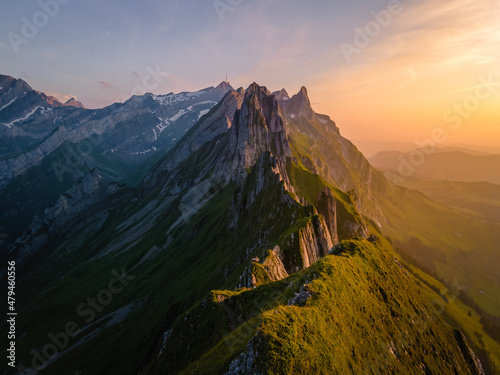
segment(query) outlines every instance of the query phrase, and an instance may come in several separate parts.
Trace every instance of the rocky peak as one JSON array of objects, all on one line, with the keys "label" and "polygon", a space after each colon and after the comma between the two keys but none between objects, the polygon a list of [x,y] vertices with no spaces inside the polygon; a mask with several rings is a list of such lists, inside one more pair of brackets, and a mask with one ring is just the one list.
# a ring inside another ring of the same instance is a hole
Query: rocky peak
[{"label": "rocky peak", "polygon": [[224,92],[232,90],[234,90],[234,89],[230,84],[229,82],[225,81],[221,82],[215,89],[224,91]]},{"label": "rocky peak", "polygon": [[158,175],[166,175],[166,171],[172,171],[177,167],[193,153],[198,150],[205,144],[222,134],[227,133],[232,126],[236,110],[241,108],[243,97],[240,90],[236,91],[233,90],[228,92],[217,106],[215,107],[204,116],[200,120],[184,137],[166,158],[151,170],[145,177],[145,181],[150,187],[163,180]]},{"label": "rocky peak", "polygon": [[307,119],[314,119],[315,115],[311,105],[310,98],[309,100],[307,89],[303,86],[298,93],[293,96],[288,100],[282,102],[283,107],[286,114],[295,117],[303,117]]},{"label": "rocky peak", "polygon": [[21,79],[16,79],[10,76],[2,75],[0,75],[0,86],[2,89],[1,91],[12,89],[19,90],[29,91],[33,91],[33,90],[30,85],[23,80]]},{"label": "rocky peak", "polygon": [[11,104],[19,98],[29,93],[34,91],[26,82],[20,79],[16,79],[10,76],[0,75],[0,108],[5,108]]},{"label": "rocky peak", "polygon": [[276,98],[266,88],[254,83],[246,90],[241,109],[235,112],[234,125],[231,129],[230,138],[230,150],[237,154],[238,163],[246,168],[254,165],[262,153],[267,151],[282,161],[291,156],[291,150],[288,143],[287,134],[283,112]]},{"label": "rocky peak", "polygon": [[73,107],[86,109],[86,107],[79,101],[78,101],[74,98],[70,98],[65,104],[64,102],[64,106],[71,106]]},{"label": "rocky peak", "polygon": [[47,112],[54,108],[62,106],[62,104],[56,99],[34,90],[31,86],[21,79],[15,79],[9,76],[0,76],[0,124],[4,125],[8,128],[19,127],[25,122],[31,119],[35,115]]},{"label": "rocky peak", "polygon": [[290,97],[286,90],[284,88],[279,91],[273,92],[273,94],[277,99],[279,102],[286,101],[290,99]]}]

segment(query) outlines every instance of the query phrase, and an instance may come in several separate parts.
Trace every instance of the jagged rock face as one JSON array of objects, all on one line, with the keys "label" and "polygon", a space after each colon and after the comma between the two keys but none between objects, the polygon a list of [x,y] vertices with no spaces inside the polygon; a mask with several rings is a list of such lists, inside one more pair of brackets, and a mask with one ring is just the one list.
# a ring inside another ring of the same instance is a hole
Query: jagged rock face
[{"label": "jagged rock face", "polygon": [[331,238],[334,243],[338,243],[339,239],[338,237],[337,224],[337,207],[336,201],[330,189],[323,189],[320,194],[317,205],[318,213],[324,217],[326,225],[332,238]]},{"label": "jagged rock face", "polygon": [[333,246],[333,242],[323,216],[314,216],[312,221],[299,231],[299,245],[303,261],[303,262],[300,268],[295,270],[307,268],[321,258],[327,255],[329,251]]},{"label": "jagged rock face", "polygon": [[300,91],[289,100],[284,99],[286,98],[282,93],[281,96],[282,98],[281,103],[283,107],[285,112],[291,115],[304,118],[309,120],[314,119],[316,115],[312,108],[306,87],[302,87]]},{"label": "jagged rock face", "polygon": [[267,151],[284,163],[287,157],[291,157],[291,150],[288,143],[284,117],[282,110],[274,96],[266,89],[261,87],[254,83],[246,91],[241,109],[235,113],[234,126],[230,129],[228,143],[226,151],[226,158],[232,161],[233,170],[239,167],[247,168],[251,167],[255,164],[262,153]]},{"label": "jagged rock face", "polygon": [[244,375],[248,374],[257,375],[263,375],[257,368],[256,364],[256,360],[259,356],[259,352],[263,351],[265,347],[265,341],[264,343],[258,332],[256,336],[249,341],[245,348],[245,351],[241,354],[234,360],[230,363],[229,370],[223,375]]},{"label": "jagged rock face", "polygon": [[287,91],[283,88],[283,89],[279,91],[273,92],[273,94],[280,103],[281,105],[281,103],[290,99],[290,97]]},{"label": "jagged rock face", "polygon": [[157,177],[161,174],[167,173],[175,168],[203,145],[220,135],[226,133],[232,126],[235,113],[242,106],[244,91],[230,91],[225,96],[220,103],[209,112],[196,126],[193,130],[186,134],[182,142],[178,144],[167,157],[150,171],[145,179],[149,186],[153,186],[158,183]]},{"label": "jagged rock face", "polygon": [[[332,185],[343,191],[354,191],[357,195],[364,212],[380,221],[384,221],[384,215],[377,206],[376,201],[385,194],[389,185],[381,173],[372,168],[368,161],[350,141],[343,137],[335,123],[327,116],[314,113],[311,107],[306,88],[302,88],[300,92],[295,95],[289,100],[280,100],[287,120],[290,138],[295,147],[302,164],[313,173],[317,173],[324,178]],[[307,136],[307,146],[300,142]]]},{"label": "jagged rock face", "polygon": [[[239,286],[243,287],[252,288],[261,284],[264,283],[281,280],[289,276],[289,274],[283,264],[284,254],[279,246],[275,246],[272,250],[267,250],[267,255],[263,262],[259,264],[259,259],[258,257],[251,260],[250,266],[246,267],[240,279]],[[261,273],[265,271],[265,275]]]},{"label": "jagged rock face", "polygon": [[272,281],[277,281],[285,278],[289,276],[283,264],[281,259],[283,259],[283,255],[282,251],[279,246],[275,246],[274,249],[270,250],[268,256],[262,264],[268,273],[269,277]]},{"label": "jagged rock face", "polygon": [[251,186],[253,187],[248,193],[246,199],[243,203],[238,199],[235,201],[240,211],[245,211],[253,204],[259,193],[273,186],[278,185],[282,180],[284,189],[294,193],[294,189],[291,184],[287,173],[285,164],[280,160],[273,156],[268,152],[263,152],[253,167],[253,173],[254,181]]}]

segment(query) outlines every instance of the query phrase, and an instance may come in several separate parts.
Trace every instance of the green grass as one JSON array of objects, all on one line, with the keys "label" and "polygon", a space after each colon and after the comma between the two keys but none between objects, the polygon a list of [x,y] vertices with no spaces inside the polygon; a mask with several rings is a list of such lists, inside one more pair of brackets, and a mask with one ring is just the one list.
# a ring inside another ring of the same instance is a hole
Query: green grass
[{"label": "green grass", "polygon": [[[500,224],[495,222],[485,222],[476,216],[471,215],[471,210],[484,210],[487,203],[489,217],[496,217],[497,212],[490,210],[496,207],[497,189],[491,189],[491,185],[455,184],[438,187],[426,186],[426,191],[435,198],[439,195],[447,206],[434,201],[419,192],[402,188],[383,178],[383,174],[371,168],[366,160],[349,141],[327,130],[319,121],[299,119],[289,119],[289,137],[292,150],[297,166],[313,174],[318,173],[329,185],[348,191],[353,190],[352,197],[363,216],[380,225],[378,229],[386,236],[390,237],[406,255],[416,259],[422,267],[443,279],[449,287],[456,281],[467,286],[466,293],[488,313],[494,315],[500,316],[500,279],[497,268],[500,263],[500,254],[497,250],[500,242]],[[414,250],[409,242],[413,236],[432,250],[425,255]],[[304,195],[314,195],[317,183],[304,190]],[[469,209],[464,213],[463,208],[459,212],[457,205]],[[300,185],[300,177],[294,180]],[[462,193],[467,198],[460,198]]]},{"label": "green grass", "polygon": [[[27,298],[22,303],[23,317],[18,326],[19,332],[29,332],[29,336],[19,341],[18,354],[27,364],[31,363],[30,349],[40,347],[48,342],[47,333],[61,331],[67,322],[75,320],[81,328],[86,324],[76,312],[76,307],[88,297],[94,297],[111,280],[111,270],[131,270],[152,247],[162,248],[170,237],[170,243],[151,261],[147,261],[131,271],[137,278],[102,311],[96,314],[96,321],[126,304],[135,303],[139,310],[117,325],[109,327],[95,339],[81,345],[78,350],[73,350],[49,366],[45,373],[60,373],[77,363],[81,372],[96,373],[108,367],[107,374],[121,374],[140,370],[142,364],[158,353],[162,336],[177,315],[186,310],[215,288],[234,288],[239,282],[239,278],[254,256],[262,256],[279,242],[283,234],[298,221],[307,221],[316,216],[313,206],[306,207],[293,200],[292,196],[285,191],[278,177],[269,180],[267,186],[250,201],[255,185],[257,170],[254,166],[245,184],[238,193],[235,184],[225,187],[188,221],[166,235],[179,215],[174,205],[167,208],[154,225],[139,236],[136,242],[126,242],[127,250],[100,258],[95,257],[111,244],[139,230],[132,225],[122,229],[116,229],[123,219],[144,208],[149,200],[132,200],[139,192],[131,189],[123,192],[101,214],[107,214],[99,228],[97,221],[89,223],[75,223],[76,230],[68,237],[63,236],[51,242],[51,257],[42,251],[32,264],[38,265],[26,270],[30,275],[29,279],[20,280],[20,293]],[[241,194],[242,204],[238,225],[230,229],[228,212],[236,193]],[[72,345],[89,333],[88,331],[71,340]],[[111,363],[109,358],[125,358],[118,363]],[[185,161],[186,165],[198,163],[200,159]],[[191,175],[185,174],[180,180],[189,179]],[[267,281],[265,274],[261,273],[262,281]],[[29,280],[37,282],[34,288]],[[211,152],[207,148],[199,152]]]},{"label": "green grass", "polygon": [[483,182],[467,182],[445,181],[430,180],[416,177],[411,177],[401,183],[402,186],[422,192],[432,199],[454,209],[460,210],[466,214],[477,216],[484,220],[500,223],[500,186],[491,183]]},{"label": "green grass", "polygon": [[[245,350],[246,343],[252,339],[259,352],[254,368],[265,374],[285,374],[405,373],[414,374],[423,363],[428,370],[438,374],[474,373],[464,360],[453,330],[429,303],[428,298],[415,283],[412,276],[405,273],[394,260],[394,253],[383,245],[373,245],[363,239],[341,243],[349,252],[348,256],[327,256],[310,267],[283,280],[259,286],[255,289],[234,291],[214,291],[201,303],[191,310],[175,325],[163,355],[147,374],[177,373],[188,374],[221,374],[227,371],[230,362]],[[313,295],[304,306],[288,306],[287,302],[306,282]],[[183,342],[183,357],[176,355],[178,342]],[[391,346],[395,354],[390,353]]]},{"label": "green grass", "polygon": [[[470,307],[463,303],[457,296],[457,295],[440,282],[416,267],[405,265],[414,276],[415,282],[418,285],[429,302],[438,301],[440,306],[444,306],[444,309],[440,308],[442,310],[444,319],[453,327],[461,329],[471,343],[477,354],[481,354],[481,360],[484,366],[488,361],[491,373],[496,373],[500,372],[500,343],[492,339],[484,330],[480,322],[481,316]],[[435,293],[437,288],[440,293]],[[440,297],[443,301],[439,301]],[[420,282],[422,279],[424,283]]]}]

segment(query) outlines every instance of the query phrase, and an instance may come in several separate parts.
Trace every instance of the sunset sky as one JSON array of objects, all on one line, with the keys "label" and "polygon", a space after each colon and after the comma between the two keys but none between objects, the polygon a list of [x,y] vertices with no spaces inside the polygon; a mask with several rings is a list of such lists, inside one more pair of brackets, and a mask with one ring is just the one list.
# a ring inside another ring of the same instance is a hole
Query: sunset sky
[{"label": "sunset sky", "polygon": [[[408,142],[430,138],[437,127],[443,129],[448,143],[463,143],[500,147],[500,0],[445,0],[369,1],[319,0],[308,2],[301,0],[178,0],[114,1],[42,0],[26,2],[3,1],[0,7],[0,73],[24,79],[35,89],[66,99],[73,95],[90,108],[102,107],[141,91],[142,83],[151,70],[161,72],[158,81],[146,81],[155,94],[196,90],[221,83],[227,74],[233,87],[247,86],[254,81],[274,91],[284,87],[291,95],[306,85],[316,111],[330,115],[346,137],[356,140],[386,140]],[[34,31],[25,26],[26,22],[35,23]]]}]

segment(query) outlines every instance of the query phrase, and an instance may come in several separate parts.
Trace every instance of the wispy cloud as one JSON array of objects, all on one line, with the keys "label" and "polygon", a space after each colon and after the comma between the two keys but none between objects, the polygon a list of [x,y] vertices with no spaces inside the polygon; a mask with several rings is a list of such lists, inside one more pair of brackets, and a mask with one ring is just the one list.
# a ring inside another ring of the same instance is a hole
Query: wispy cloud
[{"label": "wispy cloud", "polygon": [[101,89],[108,89],[113,87],[111,83],[104,81],[99,81],[98,84]]},{"label": "wispy cloud", "polygon": [[[364,81],[371,77],[377,77],[379,82],[385,82],[386,88],[400,89],[416,81],[417,76],[413,73],[419,71],[419,77],[433,80],[437,77],[448,77],[468,71],[493,69],[500,59],[500,30],[497,23],[500,18],[500,5],[498,1],[478,2],[474,0],[445,0],[439,3],[429,0],[417,2],[406,2],[404,9],[400,14],[396,15],[381,35],[373,39],[368,47],[350,64],[344,64],[331,73],[336,76],[349,77],[350,81]],[[449,84],[463,84],[461,80],[449,80]],[[380,89],[378,85],[373,85],[374,90]],[[434,85],[439,83],[435,80]]]},{"label": "wispy cloud", "polygon": [[401,62],[406,60],[416,62],[425,65],[432,65],[436,69],[462,68],[466,66],[483,64],[492,62],[500,56],[498,45],[500,41],[500,34],[498,23],[500,8],[497,1],[478,2],[474,0],[450,0],[438,3],[428,0],[423,2],[412,4],[394,19],[391,32],[387,34],[386,39],[375,40],[371,48],[371,55],[380,61],[385,60]]},{"label": "wispy cloud", "polygon": [[[320,104],[322,110],[349,124],[345,129],[348,136],[355,138],[358,132],[374,138],[387,137],[407,137],[411,141],[413,137],[426,136],[434,126],[443,126],[443,113],[455,103],[462,103],[468,92],[477,88],[479,77],[487,77],[497,72],[500,58],[500,29],[497,24],[500,17],[500,2],[496,0],[477,1],[473,0],[444,0],[439,2],[428,0],[402,2],[404,10],[393,17],[390,23],[371,43],[352,59],[352,63],[347,63],[338,46],[332,46],[330,58],[336,62],[332,69],[318,77],[313,92],[317,90],[321,98],[336,98]],[[493,127],[489,125],[497,95],[483,103],[475,115],[476,126],[462,129],[460,136],[491,139]],[[365,111],[358,111],[361,106]]]}]

